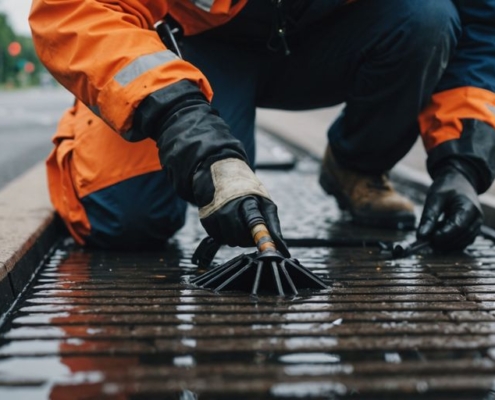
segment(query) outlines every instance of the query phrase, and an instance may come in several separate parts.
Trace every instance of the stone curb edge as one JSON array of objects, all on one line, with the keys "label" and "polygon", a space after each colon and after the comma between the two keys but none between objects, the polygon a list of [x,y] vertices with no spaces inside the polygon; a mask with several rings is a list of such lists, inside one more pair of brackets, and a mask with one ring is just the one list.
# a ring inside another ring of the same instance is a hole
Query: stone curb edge
[{"label": "stone curb edge", "polygon": [[6,313],[25,289],[27,285],[60,236],[62,224],[56,216],[49,200],[46,182],[44,162],[35,166],[13,181],[0,191],[0,316]]}]

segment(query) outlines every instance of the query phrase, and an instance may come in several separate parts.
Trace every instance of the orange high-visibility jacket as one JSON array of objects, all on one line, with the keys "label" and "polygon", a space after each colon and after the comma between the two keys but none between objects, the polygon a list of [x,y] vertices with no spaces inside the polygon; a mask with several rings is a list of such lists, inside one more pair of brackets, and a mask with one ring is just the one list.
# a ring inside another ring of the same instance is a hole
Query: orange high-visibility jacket
[{"label": "orange high-visibility jacket", "polygon": [[181,23],[185,35],[191,35],[225,23],[237,14],[248,0],[196,0],[122,0],[116,1],[94,0],[33,0],[30,16],[30,23],[37,52],[42,62],[58,81],[77,97],[76,104],[63,115],[53,140],[55,147],[47,160],[48,185],[52,203],[77,242],[83,244],[91,229],[90,223],[79,199],[93,192],[134,176],[161,169],[155,144],[150,138],[133,144],[124,139],[130,128],[134,111],[141,101],[151,93],[184,79],[195,82],[207,98],[211,100],[212,91],[207,80],[199,70],[166,48],[153,27],[168,13]]},{"label": "orange high-visibility jacket", "polygon": [[167,50],[154,30],[154,25],[169,13],[180,21],[187,36],[224,23],[236,15],[247,1],[218,0],[214,1],[204,0],[191,1],[187,0],[149,0],[145,1],[133,0],[108,1],[102,0],[34,0],[30,16],[33,38],[40,58],[56,79],[117,132],[124,134],[131,126],[133,112],[142,99],[159,89],[184,79],[196,82],[208,99],[212,97],[211,89],[202,73],[189,63],[180,59],[171,51]]},{"label": "orange high-visibility jacket", "polygon": [[[77,240],[82,243],[90,227],[78,198],[124,179],[161,168],[154,143],[149,139],[136,143],[128,143],[134,111],[142,100],[153,92],[185,79],[195,83],[209,100],[213,92],[202,72],[166,48],[154,30],[154,25],[168,13],[181,24],[185,35],[192,35],[226,23],[242,9],[248,0],[33,0],[30,20],[35,46],[42,62],[56,78],[79,99],[76,105],[63,116],[54,139],[56,147],[47,162],[50,194],[54,205]],[[459,12],[463,25],[463,34],[456,55],[431,103],[422,113],[419,120],[425,146],[429,153],[429,165],[454,154],[464,152],[475,159],[480,158],[489,185],[494,177],[495,161],[489,152],[495,147],[495,22],[495,0],[452,0]],[[350,0],[326,0],[325,8],[341,6]],[[474,126],[472,121],[482,122],[482,129],[466,129]],[[76,151],[81,142],[86,147],[84,152]]]}]

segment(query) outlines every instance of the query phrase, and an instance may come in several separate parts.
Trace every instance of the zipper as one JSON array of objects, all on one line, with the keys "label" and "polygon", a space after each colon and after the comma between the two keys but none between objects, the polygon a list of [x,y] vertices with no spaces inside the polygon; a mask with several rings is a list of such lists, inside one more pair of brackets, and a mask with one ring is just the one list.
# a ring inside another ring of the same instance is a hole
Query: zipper
[{"label": "zipper", "polygon": [[287,20],[285,7],[284,0],[271,0],[274,7],[274,16],[273,29],[270,37],[267,43],[267,48],[273,51],[277,51],[281,48],[283,48],[284,54],[287,56],[291,54],[291,52],[287,42],[286,33]]}]

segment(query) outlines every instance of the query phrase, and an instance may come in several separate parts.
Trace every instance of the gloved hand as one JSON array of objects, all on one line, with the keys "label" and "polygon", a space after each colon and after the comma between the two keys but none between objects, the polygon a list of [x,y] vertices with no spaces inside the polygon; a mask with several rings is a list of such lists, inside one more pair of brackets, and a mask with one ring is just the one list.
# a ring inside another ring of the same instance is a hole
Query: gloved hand
[{"label": "gloved hand", "polygon": [[263,218],[278,251],[286,257],[291,256],[282,237],[276,205],[270,199],[268,192],[250,168],[244,161],[233,158],[228,158],[211,163],[207,162],[202,165],[195,174],[193,180],[193,190],[196,202],[199,207],[199,215],[201,223],[210,236],[220,243],[235,246],[250,247],[255,245],[245,219],[242,214],[241,205],[247,198],[254,196],[257,201],[257,207]]},{"label": "gloved hand", "polygon": [[275,204],[271,201],[267,192],[247,164],[247,158],[242,143],[231,135],[229,127],[210,105],[196,85],[188,81],[183,80],[153,93],[143,100],[135,111],[132,128],[126,136],[129,140],[134,141],[149,137],[155,139],[159,152],[160,162],[175,190],[180,197],[200,208],[201,222],[210,236],[220,243],[232,246],[254,246],[254,242],[240,212],[240,205],[245,197],[254,195],[258,199],[259,209],[263,216],[277,248],[285,256],[290,256],[282,237]]},{"label": "gloved hand", "polygon": [[436,175],[433,183],[428,192],[423,212],[417,234],[418,239],[425,239],[430,241],[432,247],[439,250],[461,250],[474,241],[480,230],[483,220],[483,214],[476,190],[464,174],[454,168],[446,167]]}]

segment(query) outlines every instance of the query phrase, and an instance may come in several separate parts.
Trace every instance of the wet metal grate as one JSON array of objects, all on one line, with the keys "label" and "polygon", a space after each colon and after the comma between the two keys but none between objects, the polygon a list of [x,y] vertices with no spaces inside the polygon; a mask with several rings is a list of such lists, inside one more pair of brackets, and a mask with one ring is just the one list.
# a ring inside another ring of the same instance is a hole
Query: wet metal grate
[{"label": "wet metal grate", "polygon": [[[204,234],[191,208],[187,225],[165,251],[138,253],[110,252],[81,249],[68,240],[63,241],[42,269],[38,278],[3,327],[0,345],[0,399],[270,399],[304,398],[339,399],[494,399],[495,355],[495,247],[491,240],[481,237],[465,253],[448,255],[431,254],[427,249],[418,255],[391,261],[390,255],[376,247],[292,248],[293,255],[327,282],[330,287],[326,292],[306,293],[291,300],[265,296],[258,299],[232,293],[218,295],[181,282],[198,272],[189,259]],[[350,225],[333,200],[325,196],[317,184],[317,164],[309,159],[301,159],[292,171],[262,170],[260,175],[279,205],[285,235],[290,238],[355,238],[391,241],[412,237],[413,233],[388,232],[360,228]],[[240,253],[239,249],[224,248],[218,253],[218,262],[225,261]]]}]

